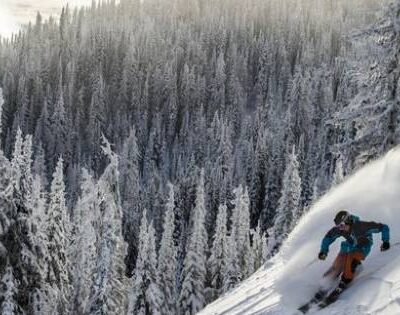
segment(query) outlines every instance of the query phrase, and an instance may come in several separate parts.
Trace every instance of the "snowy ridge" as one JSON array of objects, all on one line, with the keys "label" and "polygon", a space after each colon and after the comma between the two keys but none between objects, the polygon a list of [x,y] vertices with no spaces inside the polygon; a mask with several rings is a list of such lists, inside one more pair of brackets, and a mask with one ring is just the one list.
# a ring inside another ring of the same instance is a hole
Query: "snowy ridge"
[{"label": "snowy ridge", "polygon": [[321,239],[332,224],[333,217],[337,210],[346,209],[359,216],[362,220],[387,223],[391,230],[391,250],[382,253],[379,249],[381,243],[380,234],[374,234],[374,246],[371,253],[363,263],[363,270],[335,304],[315,313],[322,314],[374,314],[393,315],[400,314],[400,243],[400,192],[400,147],[387,153],[385,157],[367,165],[345,180],[345,182],[333,189],[320,199],[300,221],[285,243],[279,254],[238,287],[205,308],[200,314],[278,314],[283,315],[298,314],[297,307],[308,300],[317,289],[321,280],[321,274],[332,264],[340,245],[340,238],[331,246],[329,256],[325,262],[313,261],[318,253]]}]

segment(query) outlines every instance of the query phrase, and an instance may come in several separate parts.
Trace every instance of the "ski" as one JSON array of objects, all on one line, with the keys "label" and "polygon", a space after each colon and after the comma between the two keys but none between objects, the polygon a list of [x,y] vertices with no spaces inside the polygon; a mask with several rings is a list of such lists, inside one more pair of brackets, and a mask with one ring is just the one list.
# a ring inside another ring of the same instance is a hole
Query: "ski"
[{"label": "ski", "polygon": [[[306,303],[298,308],[298,310],[305,314],[314,306],[317,306],[331,291],[332,293],[332,287],[330,288],[326,288],[321,287],[315,294],[313,298],[312,298]],[[323,275],[323,278],[330,274],[333,268],[334,267],[330,267]],[[313,262],[309,263],[312,264]]]},{"label": "ski", "polygon": [[[350,286],[354,283],[352,282],[341,288],[339,283],[333,290],[332,290],[327,294],[317,303],[319,309],[322,309],[337,301],[338,297],[339,298],[343,291],[344,291]],[[357,268],[355,272],[355,276],[357,276],[363,269],[362,265],[360,264]]]},{"label": "ski", "polygon": [[330,294],[329,294],[325,296],[322,300],[317,303],[319,309],[322,309],[337,301],[339,297],[345,289],[345,288],[336,287]]},{"label": "ski", "polygon": [[304,314],[306,314],[313,306],[318,304],[320,302],[326,297],[329,292],[330,291],[328,291],[324,289],[319,289],[311,300],[300,307],[297,309],[300,311]]}]

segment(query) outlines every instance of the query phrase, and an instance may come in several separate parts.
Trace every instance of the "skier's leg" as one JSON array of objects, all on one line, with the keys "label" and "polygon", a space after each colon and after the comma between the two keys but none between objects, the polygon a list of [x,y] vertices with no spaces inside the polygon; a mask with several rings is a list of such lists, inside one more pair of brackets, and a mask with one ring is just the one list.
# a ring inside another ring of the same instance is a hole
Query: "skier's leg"
[{"label": "skier's leg", "polygon": [[315,293],[314,297],[307,303],[297,309],[306,314],[310,308],[311,308],[313,304],[316,304],[324,300],[331,287],[334,280],[340,276],[343,272],[346,260],[347,254],[343,252],[339,252],[333,263],[329,269],[325,272],[319,284],[320,286],[319,290]]},{"label": "skier's leg", "polygon": [[357,266],[362,263],[360,262],[366,258],[362,252],[352,252],[347,255],[345,263],[344,270],[341,281],[342,282],[347,285],[349,283],[353,280],[355,271]]},{"label": "skier's leg", "polygon": [[347,254],[345,253],[340,252],[337,256],[334,262],[330,268],[324,273],[323,277],[325,278],[329,278],[332,280],[334,280],[336,278],[343,272],[346,260],[346,258]]},{"label": "skier's leg", "polygon": [[351,252],[346,255],[346,258],[343,273],[340,281],[338,285],[326,298],[321,304],[322,308],[323,307],[330,304],[336,301],[341,293],[354,278],[354,274],[356,267],[360,264],[361,260],[363,260],[366,258],[362,252]]}]

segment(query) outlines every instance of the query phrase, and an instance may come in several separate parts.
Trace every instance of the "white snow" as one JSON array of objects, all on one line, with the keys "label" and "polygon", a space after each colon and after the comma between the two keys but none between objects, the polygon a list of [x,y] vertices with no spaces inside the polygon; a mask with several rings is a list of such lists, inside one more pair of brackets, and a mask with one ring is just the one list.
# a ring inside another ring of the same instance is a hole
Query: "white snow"
[{"label": "white snow", "polygon": [[374,234],[374,248],[363,264],[363,269],[353,283],[341,296],[337,302],[323,310],[314,312],[320,314],[376,314],[393,315],[400,314],[400,243],[395,245],[400,239],[400,147],[387,153],[385,157],[367,165],[348,178],[343,183],[326,194],[302,218],[283,246],[279,253],[242,284],[205,308],[200,314],[278,314],[282,315],[299,314],[297,308],[312,297],[321,282],[321,275],[332,263],[339,249],[341,239],[337,239],[330,249],[329,255],[326,261],[313,261],[319,252],[320,243],[324,235],[333,224],[333,217],[338,210],[345,209],[359,216],[361,220],[386,223],[390,226],[392,248],[385,252],[380,252],[381,234]]}]

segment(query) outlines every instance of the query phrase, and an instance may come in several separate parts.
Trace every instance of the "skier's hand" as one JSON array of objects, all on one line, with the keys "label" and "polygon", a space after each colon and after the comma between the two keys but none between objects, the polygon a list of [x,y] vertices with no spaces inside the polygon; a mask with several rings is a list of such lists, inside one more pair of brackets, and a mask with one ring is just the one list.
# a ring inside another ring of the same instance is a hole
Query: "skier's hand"
[{"label": "skier's hand", "polygon": [[318,254],[318,258],[321,260],[325,260],[327,256],[327,254],[323,252],[321,252]]},{"label": "skier's hand", "polygon": [[390,243],[387,241],[386,241],[382,243],[381,247],[381,251],[385,251],[389,249],[390,249]]}]

